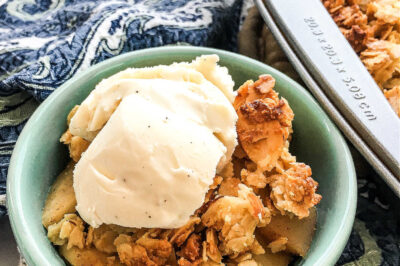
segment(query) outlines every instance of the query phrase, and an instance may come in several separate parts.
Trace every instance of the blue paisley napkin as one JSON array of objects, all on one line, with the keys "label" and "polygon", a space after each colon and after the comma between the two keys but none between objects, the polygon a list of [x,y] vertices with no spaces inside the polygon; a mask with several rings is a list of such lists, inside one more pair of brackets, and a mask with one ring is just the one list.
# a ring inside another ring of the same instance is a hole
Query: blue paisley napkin
[{"label": "blue paisley napkin", "polygon": [[6,211],[4,206],[7,171],[11,154],[18,136],[27,120],[38,105],[43,100],[68,79],[92,65],[119,54],[139,49],[179,43],[186,43],[198,46],[209,46],[231,50],[235,50],[237,32],[239,28],[241,10],[243,5],[243,0],[119,0],[54,0],[50,1],[32,0],[14,0],[12,1],[0,1],[0,216],[4,215]]}]

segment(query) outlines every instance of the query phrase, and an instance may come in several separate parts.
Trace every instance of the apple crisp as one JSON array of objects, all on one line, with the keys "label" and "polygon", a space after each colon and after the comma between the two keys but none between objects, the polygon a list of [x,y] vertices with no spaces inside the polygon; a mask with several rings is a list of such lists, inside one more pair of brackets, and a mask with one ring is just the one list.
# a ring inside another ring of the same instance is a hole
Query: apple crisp
[{"label": "apple crisp", "polygon": [[[49,240],[57,247],[60,254],[72,265],[239,265],[287,265],[296,256],[305,256],[310,245],[316,223],[316,211],[314,206],[322,199],[316,192],[318,184],[311,176],[311,168],[304,163],[296,162],[296,158],[290,154],[289,150],[294,114],[287,101],[274,90],[275,80],[269,75],[262,75],[256,82],[248,81],[240,87],[233,105],[238,115],[237,130],[239,144],[236,149],[232,159],[214,179],[214,183],[210,187],[203,204],[192,216],[187,224],[179,228],[172,229],[152,228],[129,228],[111,224],[103,224],[95,229],[83,221],[75,210],[76,201],[72,182],[74,165],[90,144],[87,140],[78,139],[67,130],[59,140],[68,146],[72,160],[65,170],[60,174],[48,195],[43,213],[42,222],[47,231]],[[68,115],[68,123],[72,115]],[[76,112],[76,107],[70,113]]]},{"label": "apple crisp", "polygon": [[331,15],[333,19],[358,55],[382,91],[396,113],[400,116],[400,13],[400,1],[396,0],[321,0]]}]

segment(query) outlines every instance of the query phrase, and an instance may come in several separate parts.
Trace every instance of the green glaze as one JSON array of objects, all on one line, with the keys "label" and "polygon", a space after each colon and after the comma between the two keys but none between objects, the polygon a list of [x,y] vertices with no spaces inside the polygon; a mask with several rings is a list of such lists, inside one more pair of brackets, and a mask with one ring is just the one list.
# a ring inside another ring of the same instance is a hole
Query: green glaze
[{"label": "green glaze", "polygon": [[275,77],[277,91],[288,100],[295,114],[293,139],[291,145],[291,152],[301,161],[311,165],[314,177],[320,184],[319,192],[324,197],[318,207],[318,221],[316,233],[307,257],[298,261],[298,265],[333,265],[339,257],[348,239],[354,220],[357,197],[356,178],[352,159],[345,141],[337,129],[307,91],[298,84],[280,72],[266,65],[243,56],[219,50],[186,46],[170,46],[167,47],[147,49],[124,54],[102,62],[78,74],[59,88],[45,101],[39,107],[29,120],[19,138],[12,157],[8,174],[7,193],[7,200],[12,228],[21,251],[29,265],[46,266],[64,265],[63,261],[46,237],[46,232],[41,223],[42,208],[50,186],[58,174],[66,165],[68,156],[66,148],[59,141],[60,136],[66,129],[66,116],[74,105],[81,103],[100,80],[128,67],[140,67],[171,63],[177,61],[190,61],[199,55],[214,53],[220,55],[220,64],[228,68],[236,83],[236,87],[249,79],[257,79],[258,75],[268,73]]}]

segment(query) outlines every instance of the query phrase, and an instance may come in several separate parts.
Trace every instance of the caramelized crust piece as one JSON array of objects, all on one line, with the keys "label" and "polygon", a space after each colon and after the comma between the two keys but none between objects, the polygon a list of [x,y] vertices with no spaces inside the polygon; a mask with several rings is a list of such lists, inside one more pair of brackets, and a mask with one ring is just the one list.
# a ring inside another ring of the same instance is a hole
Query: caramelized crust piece
[{"label": "caramelized crust piece", "polygon": [[154,239],[146,237],[143,237],[136,241],[136,245],[137,244],[145,248],[148,256],[156,265],[165,265],[171,254],[172,250],[172,245],[166,240]]},{"label": "caramelized crust piece", "polygon": [[187,224],[180,228],[174,230],[174,231],[170,240],[170,243],[177,245],[178,247],[182,245],[193,231],[194,231],[195,225],[199,224],[201,220],[200,219],[200,218],[196,216],[197,217],[192,217]]},{"label": "caramelized crust piece", "polygon": [[271,193],[270,196],[276,208],[283,214],[286,212],[291,212],[301,219],[305,217],[309,216],[309,209],[319,203],[321,199],[321,195],[315,193],[319,184],[311,178],[311,168],[303,163],[293,163],[292,167],[280,174],[273,175],[267,178],[271,189]]},{"label": "caramelized crust piece", "polygon": [[338,26],[343,27],[349,28],[354,25],[362,26],[366,24],[367,22],[367,16],[361,12],[360,7],[356,5],[352,5],[350,6],[346,6],[342,8],[337,9],[336,11],[332,13],[332,16],[335,22]]},{"label": "caramelized crust piece", "polygon": [[119,257],[122,263],[123,263],[130,266],[137,266],[141,265],[150,266],[156,266],[157,264],[150,259],[147,254],[146,249],[140,246],[133,243],[123,243],[125,244],[118,245],[117,248]]},{"label": "caramelized crust piece", "polygon": [[278,95],[273,89],[276,81],[269,75],[263,75],[254,83],[249,81],[239,88],[234,104],[235,109],[238,114],[237,130],[238,136],[241,146],[251,160],[256,163],[260,171],[270,171],[276,164],[282,152],[291,131],[291,126],[294,115],[291,109],[285,99],[279,99]]},{"label": "caramelized crust piece", "polygon": [[260,199],[248,188],[240,183],[239,188],[238,197],[226,196],[219,199],[213,202],[201,218],[204,226],[212,228],[218,232],[220,243],[219,248],[222,255],[232,255],[236,256],[251,249],[255,238],[254,235],[254,231],[257,226],[262,226],[268,223],[270,219],[269,210],[263,206]]},{"label": "caramelized crust piece", "polygon": [[206,254],[208,258],[217,263],[221,263],[222,259],[222,256],[218,248],[218,240],[217,235],[215,230],[211,228],[210,228],[206,230],[206,240],[205,245],[206,243]]},{"label": "caramelized crust piece", "polygon": [[121,234],[115,239],[114,244],[116,247],[121,262],[127,265],[144,265],[148,266],[159,265],[165,265],[168,260],[170,259],[172,251],[172,246],[167,240],[152,239],[145,236],[142,237],[134,243],[132,237],[128,235]]},{"label": "caramelized crust piece", "polygon": [[237,178],[228,178],[223,180],[218,191],[219,195],[224,196],[238,196],[239,184],[241,183],[239,179]]},{"label": "caramelized crust piece", "polygon": [[90,142],[78,136],[75,136],[71,134],[69,130],[67,130],[62,136],[59,141],[64,144],[68,145],[71,159],[76,163],[77,162],[78,162],[83,152],[86,151],[90,144]]},{"label": "caramelized crust piece", "polygon": [[397,86],[387,91],[385,91],[384,95],[388,100],[392,107],[399,116],[400,116],[400,86]]},{"label": "caramelized crust piece", "polygon": [[359,25],[353,25],[350,29],[346,29],[342,28],[341,30],[343,34],[349,42],[354,50],[358,53],[365,49],[367,41],[367,33],[365,30],[361,29]]},{"label": "caramelized crust piece", "polygon": [[196,234],[192,234],[188,239],[185,244],[182,248],[177,254],[182,257],[191,262],[193,262],[201,258],[201,238],[200,236]]}]

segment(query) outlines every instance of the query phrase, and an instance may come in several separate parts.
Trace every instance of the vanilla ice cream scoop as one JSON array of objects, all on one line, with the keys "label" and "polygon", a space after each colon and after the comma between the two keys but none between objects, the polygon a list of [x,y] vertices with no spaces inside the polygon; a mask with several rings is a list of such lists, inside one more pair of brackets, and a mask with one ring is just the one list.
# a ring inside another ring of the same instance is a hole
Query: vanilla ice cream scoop
[{"label": "vanilla ice cream scoop", "polygon": [[233,82],[226,69],[217,65],[218,57],[214,55],[200,57],[191,63],[178,63],[168,66],[157,66],[152,68],[128,69],[100,82],[79,108],[71,120],[69,128],[72,134],[80,136],[92,142],[77,164],[74,173],[74,188],[77,200],[76,209],[85,221],[95,227],[105,223],[137,228],[176,228],[184,225],[195,211],[203,204],[205,195],[217,172],[221,170],[230,159],[237,142],[235,125],[237,117],[231,102],[234,98],[233,89]]}]

